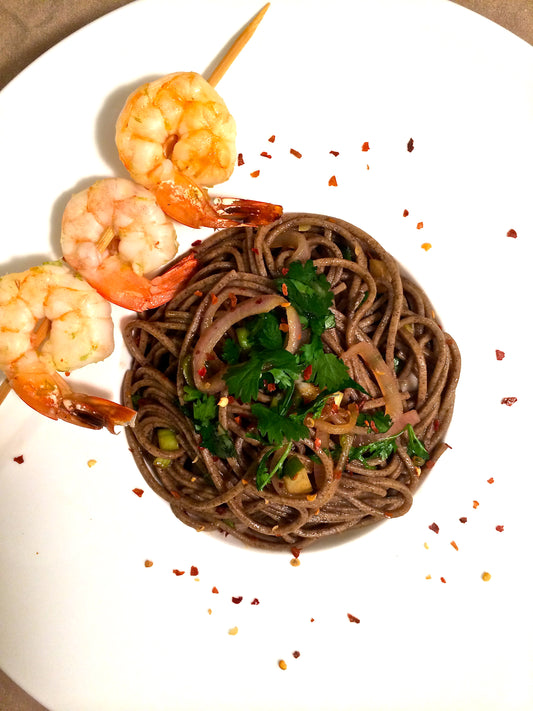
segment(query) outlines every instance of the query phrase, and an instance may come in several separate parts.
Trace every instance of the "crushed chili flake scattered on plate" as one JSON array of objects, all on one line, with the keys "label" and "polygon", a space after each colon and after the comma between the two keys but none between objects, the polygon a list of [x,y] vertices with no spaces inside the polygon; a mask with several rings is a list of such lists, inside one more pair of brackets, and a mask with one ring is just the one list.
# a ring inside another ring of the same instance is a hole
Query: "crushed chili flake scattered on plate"
[{"label": "crushed chili flake scattered on plate", "polygon": [[197,576],[199,573],[199,571],[197,567],[195,566],[191,566],[190,571],[190,575],[193,576]]},{"label": "crushed chili flake scattered on plate", "polygon": [[270,159],[272,158],[272,155],[266,152],[267,151],[262,151],[264,152],[261,152],[260,156],[263,157]]},{"label": "crushed chili flake scattered on plate", "polygon": [[467,517],[460,517],[459,520],[461,523],[465,524],[467,521]]},{"label": "crushed chili flake scattered on plate", "polygon": [[292,654],[292,656],[296,659],[300,657],[300,652],[297,650],[295,650]]},{"label": "crushed chili flake scattered on plate", "polygon": [[19,464],[22,464],[24,461],[24,456],[22,455],[18,455],[13,458],[13,462],[14,461]]},{"label": "crushed chili flake scattered on plate", "polygon": [[241,153],[238,154],[237,162],[238,166],[240,166],[244,165],[245,160],[244,162],[243,154]]},{"label": "crushed chili flake scattered on plate", "polygon": [[504,530],[504,526],[502,525],[497,525],[495,528],[495,530],[499,532],[503,532]]},{"label": "crushed chili flake scattered on plate", "polygon": [[446,583],[447,582],[445,578],[441,576],[440,579],[440,580],[442,583]]},{"label": "crushed chili flake scattered on plate", "polygon": [[296,558],[292,558],[290,561],[291,566],[296,567],[298,567],[300,564],[300,560]]},{"label": "crushed chili flake scattered on plate", "polygon": [[243,598],[242,596],[233,596],[232,598],[232,602],[235,604],[239,604],[242,602]]},{"label": "crushed chili flake scattered on plate", "polygon": [[477,500],[473,500],[473,508],[476,509],[479,507],[479,502]]},{"label": "crushed chili flake scattered on plate", "polygon": [[510,229],[507,233],[507,237],[513,238],[517,238],[517,234],[516,230],[512,229]]},{"label": "crushed chili flake scattered on plate", "polygon": [[492,578],[491,574],[485,571],[486,572],[483,572],[481,577],[483,581],[487,582],[488,581]]},{"label": "crushed chili flake scattered on plate", "polygon": [[499,362],[505,358],[505,352],[498,349],[495,350],[496,358]]},{"label": "crushed chili flake scattered on plate", "polygon": [[362,144],[361,150],[364,152],[370,151],[369,150],[370,148],[369,143],[370,142],[366,141]]},{"label": "crushed chili flake scattered on plate", "polygon": [[347,616],[350,622],[358,624],[360,623],[360,619],[356,617],[350,613],[347,613]]},{"label": "crushed chili flake scattered on plate", "polygon": [[330,149],[330,154],[336,157],[339,156],[339,151],[331,150]]},{"label": "crushed chili flake scattered on plate", "polygon": [[517,402],[517,397],[504,397],[503,399],[502,397],[501,404],[503,404],[508,406],[512,406],[515,403]]},{"label": "crushed chili flake scattered on plate", "polygon": [[217,587],[215,586],[213,586],[212,591],[213,594],[219,594],[219,591]]},{"label": "crushed chili flake scattered on plate", "polygon": [[407,150],[408,152],[412,152],[414,148],[414,143],[413,138],[410,138],[407,144]]},{"label": "crushed chili flake scattered on plate", "polygon": [[298,151],[292,148],[290,150],[290,154],[292,154],[294,156],[299,159],[302,158],[302,154]]},{"label": "crushed chili flake scattered on plate", "polygon": [[177,576],[181,576],[185,574],[185,571],[181,571],[178,569],[173,569],[173,574],[175,574]]},{"label": "crushed chili flake scattered on plate", "polygon": [[228,634],[232,636],[235,636],[238,632],[238,627],[236,626],[234,627],[233,627],[228,630]]},{"label": "crushed chili flake scattered on plate", "polygon": [[260,604],[260,602],[258,598],[254,598],[251,602],[250,604],[255,606]]},{"label": "crushed chili flake scattered on plate", "polygon": [[153,566],[153,561],[147,559],[148,560],[145,560],[144,565],[147,569],[148,568]]},{"label": "crushed chili flake scattered on plate", "polygon": [[409,211],[406,209],[404,209],[403,213],[403,217],[407,217],[409,215]]},{"label": "crushed chili flake scattered on plate", "polygon": [[487,480],[487,483],[492,484],[494,483],[494,479],[495,478],[491,477]]},{"label": "crushed chili flake scattered on plate", "polygon": [[432,248],[432,244],[426,242],[421,244],[421,248],[427,251]]},{"label": "crushed chili flake scattered on plate", "polygon": [[97,462],[97,460],[93,459],[91,459],[87,461],[87,466],[90,468],[94,466]]},{"label": "crushed chili flake scattered on plate", "polygon": [[428,528],[437,534],[439,533],[439,527],[435,522],[428,526]]},{"label": "crushed chili flake scattered on plate", "polygon": [[278,665],[280,669],[285,670],[287,669],[287,665],[285,661],[282,659],[278,661]]},{"label": "crushed chili flake scattered on plate", "polygon": [[458,547],[457,543],[453,540],[450,543],[450,545],[457,551],[459,550]]},{"label": "crushed chili flake scattered on plate", "polygon": [[269,142],[274,143],[276,138],[275,134],[274,136],[273,134],[268,140]]},{"label": "crushed chili flake scattered on plate", "polygon": [[330,177],[328,182],[328,186],[337,187],[338,185],[337,180],[335,175],[334,175]]},{"label": "crushed chili flake scattered on plate", "polygon": [[432,576],[429,574],[425,576],[425,579],[428,580],[432,579]]},{"label": "crushed chili flake scattered on plate", "polygon": [[424,225],[423,221],[419,221],[421,222],[418,222],[416,228],[418,229],[422,229]]},{"label": "crushed chili flake scattered on plate", "polygon": [[144,492],[144,490],[139,488],[135,488],[131,490],[133,491],[132,492],[138,496],[139,498],[143,496]]},{"label": "crushed chili flake scattered on plate", "polygon": [[251,177],[254,178],[258,177],[260,174],[260,170],[254,170],[256,171],[252,171],[250,174]]}]

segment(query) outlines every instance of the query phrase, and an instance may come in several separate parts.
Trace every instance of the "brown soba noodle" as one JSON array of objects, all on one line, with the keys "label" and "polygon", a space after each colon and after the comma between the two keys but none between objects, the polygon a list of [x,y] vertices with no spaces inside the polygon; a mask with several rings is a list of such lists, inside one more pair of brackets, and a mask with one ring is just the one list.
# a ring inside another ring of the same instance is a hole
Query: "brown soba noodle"
[{"label": "brown soba noodle", "polygon": [[301,548],[322,538],[406,514],[420,481],[447,447],[443,440],[452,415],[461,360],[454,340],[441,329],[426,293],[402,272],[394,258],[364,231],[342,220],[315,214],[286,214],[275,223],[258,228],[241,226],[217,232],[194,248],[200,267],[190,282],[168,305],[141,315],[126,326],[125,339],[134,360],[124,382],[124,403],[138,410],[136,422],[126,433],[135,460],[148,485],[168,502],[177,519],[198,530],[218,530],[251,545],[274,549]]}]

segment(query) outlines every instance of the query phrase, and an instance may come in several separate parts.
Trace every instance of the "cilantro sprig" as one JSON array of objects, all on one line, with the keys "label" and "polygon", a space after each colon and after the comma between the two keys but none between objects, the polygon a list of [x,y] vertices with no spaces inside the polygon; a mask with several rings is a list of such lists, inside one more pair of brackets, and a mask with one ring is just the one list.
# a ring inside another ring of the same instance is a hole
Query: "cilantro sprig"
[{"label": "cilantro sprig", "polygon": [[334,296],[327,278],[323,273],[319,274],[311,259],[304,263],[295,261],[290,264],[287,274],[276,279],[276,286],[281,293],[287,297],[291,304],[303,318],[304,324],[309,326],[313,334],[321,335],[324,331],[335,326],[335,318],[330,309],[333,303]]},{"label": "cilantro sprig", "polygon": [[204,393],[186,384],[184,388],[184,400],[189,406],[188,414],[194,422],[195,430],[200,434],[201,446],[206,448],[214,455],[224,459],[235,456],[235,449],[232,441],[228,434],[217,422],[217,406],[215,396]]}]

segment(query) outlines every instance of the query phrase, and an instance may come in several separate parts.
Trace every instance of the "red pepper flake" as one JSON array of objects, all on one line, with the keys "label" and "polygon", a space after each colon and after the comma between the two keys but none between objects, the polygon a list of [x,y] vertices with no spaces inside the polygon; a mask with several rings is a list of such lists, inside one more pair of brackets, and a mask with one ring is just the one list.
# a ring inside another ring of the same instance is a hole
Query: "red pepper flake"
[{"label": "red pepper flake", "polygon": [[491,477],[487,480],[487,483],[492,484],[494,483],[494,479],[495,478]]},{"label": "red pepper flake", "polygon": [[235,294],[231,293],[228,295],[230,300],[230,305],[231,309],[235,309],[237,305],[237,298]]},{"label": "red pepper flake", "polygon": [[433,423],[433,428],[435,432],[439,430],[440,426],[440,421],[437,419],[435,419]]},{"label": "red pepper flake", "polygon": [[347,614],[349,621],[354,623],[358,624],[360,623],[360,619],[349,613],[347,613]]},{"label": "red pepper flake", "polygon": [[300,652],[297,650],[295,650],[292,654],[295,659],[296,659],[300,657]]},{"label": "red pepper flake", "polygon": [[213,594],[219,594],[219,591],[216,586],[213,586],[212,591]]},{"label": "red pepper flake", "polygon": [[407,150],[408,152],[412,152],[414,148],[414,143],[413,138],[410,138],[407,144]]},{"label": "red pepper flake", "polygon": [[198,246],[202,244],[202,240],[200,239],[196,239],[198,240],[193,241],[191,246]]},{"label": "red pepper flake", "polygon": [[260,174],[260,170],[255,170],[250,173],[250,177],[255,178],[257,178]]},{"label": "red pepper flake", "polygon": [[147,559],[146,561],[145,559],[144,566],[147,568],[154,566],[152,561]]},{"label": "red pepper flake", "polygon": [[366,152],[368,151],[370,147],[369,146],[369,142],[367,141],[363,143],[362,146],[361,150],[364,152]]},{"label": "red pepper flake", "polygon": [[181,571],[177,569],[173,569],[173,574],[175,574],[177,576],[181,576],[185,574],[185,571]]},{"label": "red pepper flake", "polygon": [[459,520],[463,524],[467,522],[467,517],[460,517]]},{"label": "red pepper flake", "polygon": [[403,213],[403,217],[407,217],[409,215],[409,211],[406,209],[404,209]]},{"label": "red pepper flake", "polygon": [[336,480],[337,480],[341,479],[342,475],[342,471],[338,469],[335,469],[333,472],[333,479]]},{"label": "red pepper flake", "polygon": [[440,577],[440,581],[443,583],[446,583],[446,579],[444,577]]},{"label": "red pepper flake", "polygon": [[430,525],[429,526],[428,528],[437,534],[439,533],[439,527],[435,522]]},{"label": "red pepper flake", "polygon": [[243,154],[241,153],[239,153],[237,158],[237,162],[238,166],[240,166],[244,165],[245,160],[244,162]]},{"label": "red pepper flake", "polygon": [[302,154],[298,151],[292,148],[290,149],[290,153],[294,156],[299,159],[302,157]]},{"label": "red pepper flake", "polygon": [[260,602],[258,599],[258,598],[254,598],[251,602],[250,604],[255,606],[261,603]]},{"label": "red pepper flake", "polygon": [[252,246],[251,251],[255,254],[259,254],[259,250],[257,248],[253,247]]},{"label": "red pepper flake", "polygon": [[502,525],[497,525],[495,528],[495,530],[499,532],[503,532],[504,530],[504,526]]},{"label": "red pepper flake", "polygon": [[334,150],[330,150],[330,154],[336,157],[339,155],[339,152]]},{"label": "red pepper flake", "polygon": [[304,369],[303,374],[303,378],[306,382],[307,381],[311,378],[312,374],[312,365],[310,364]]},{"label": "red pepper flake", "polygon": [[425,469],[428,470],[432,469],[435,465],[435,461],[431,459],[430,459],[426,462],[425,467]]},{"label": "red pepper flake", "polygon": [[22,455],[20,455],[15,457],[14,456],[13,461],[14,461],[19,464],[22,464],[24,461],[24,456]]},{"label": "red pepper flake", "polygon": [[268,140],[269,142],[274,143],[276,138],[275,134],[274,136],[273,134]]},{"label": "red pepper flake", "polygon": [[505,352],[502,351],[498,349],[495,350],[496,358],[499,361],[503,360],[505,356]]},{"label": "red pepper flake", "polygon": [[298,558],[302,550],[296,547],[292,547],[290,550],[290,551],[294,558]]},{"label": "red pepper flake", "polygon": [[501,404],[503,404],[509,406],[511,406],[518,401],[516,397],[504,397],[503,399],[502,397]]},{"label": "red pepper flake", "polygon": [[321,442],[320,438],[315,438],[314,443],[315,450],[320,448],[321,446]]},{"label": "red pepper flake", "polygon": [[421,244],[421,248],[425,250],[427,252],[428,250],[432,248],[432,244],[426,242]]},{"label": "red pepper flake", "polygon": [[235,604],[239,604],[242,602],[243,598],[242,596],[237,596],[239,597],[233,596],[232,598],[232,602]]},{"label": "red pepper flake", "polygon": [[279,330],[286,333],[289,331],[289,327],[287,323],[280,323]]},{"label": "red pepper flake", "polygon": [[214,306],[218,301],[218,297],[216,294],[212,293],[211,294],[211,302]]},{"label": "red pepper flake", "polygon": [[199,378],[204,378],[206,375],[207,374],[207,370],[205,366],[204,366],[198,370],[198,375],[201,377]]},{"label": "red pepper flake", "polygon": [[181,494],[177,491],[173,489],[174,490],[170,490],[171,495],[175,498],[178,499],[182,498],[181,497]]},{"label": "red pepper flake", "polygon": [[289,270],[287,267],[283,267],[281,271],[282,275],[284,275],[284,276],[288,274]]},{"label": "red pepper flake", "polygon": [[422,229],[423,227],[424,226],[422,221],[421,221],[417,223],[417,229]]},{"label": "red pepper flake", "polygon": [[284,282],[282,285],[282,293],[286,298],[288,295],[288,288],[286,284]]},{"label": "red pepper flake", "polygon": [[335,175],[332,176],[331,176],[328,182],[328,186],[335,187],[339,186]]},{"label": "red pepper flake", "polygon": [[265,151],[264,151],[259,154],[263,157],[270,159],[273,157]]},{"label": "red pepper flake", "polygon": [[479,502],[477,500],[473,500],[473,508],[476,509],[479,507]]},{"label": "red pepper flake", "polygon": [[310,619],[310,622],[314,622],[315,620],[312,616]]},{"label": "red pepper flake", "polygon": [[241,425],[242,419],[241,415],[238,415],[234,417],[236,424]]},{"label": "red pepper flake", "polygon": [[266,387],[268,392],[274,392],[276,389],[276,384],[274,383],[268,383]]},{"label": "red pepper flake", "polygon": [[199,571],[197,567],[195,566],[191,566],[190,571],[190,575],[193,576],[197,576],[199,573]]},{"label": "red pepper flake", "polygon": [[135,494],[139,497],[139,498],[143,496],[144,492],[144,490],[139,488],[135,488],[131,491]]},{"label": "red pepper flake", "polygon": [[199,290],[196,290],[194,293],[195,296],[199,297],[203,297],[203,292]]},{"label": "red pepper flake", "polygon": [[457,551],[459,550],[457,545],[455,541],[453,539],[450,543],[451,546]]},{"label": "red pepper flake", "polygon": [[516,230],[512,229],[511,229],[507,232],[507,236],[511,238],[517,238],[517,234]]}]

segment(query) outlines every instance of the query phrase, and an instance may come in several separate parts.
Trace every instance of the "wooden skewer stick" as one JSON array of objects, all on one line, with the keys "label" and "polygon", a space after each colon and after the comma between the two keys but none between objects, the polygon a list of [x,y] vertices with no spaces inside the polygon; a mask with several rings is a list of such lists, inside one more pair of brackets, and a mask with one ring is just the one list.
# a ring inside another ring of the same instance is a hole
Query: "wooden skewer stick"
[{"label": "wooden skewer stick", "polygon": [[211,73],[207,80],[214,88],[217,85],[233,62],[252,36],[270,6],[270,2],[268,2],[244,29],[231,46],[219,63]]}]

